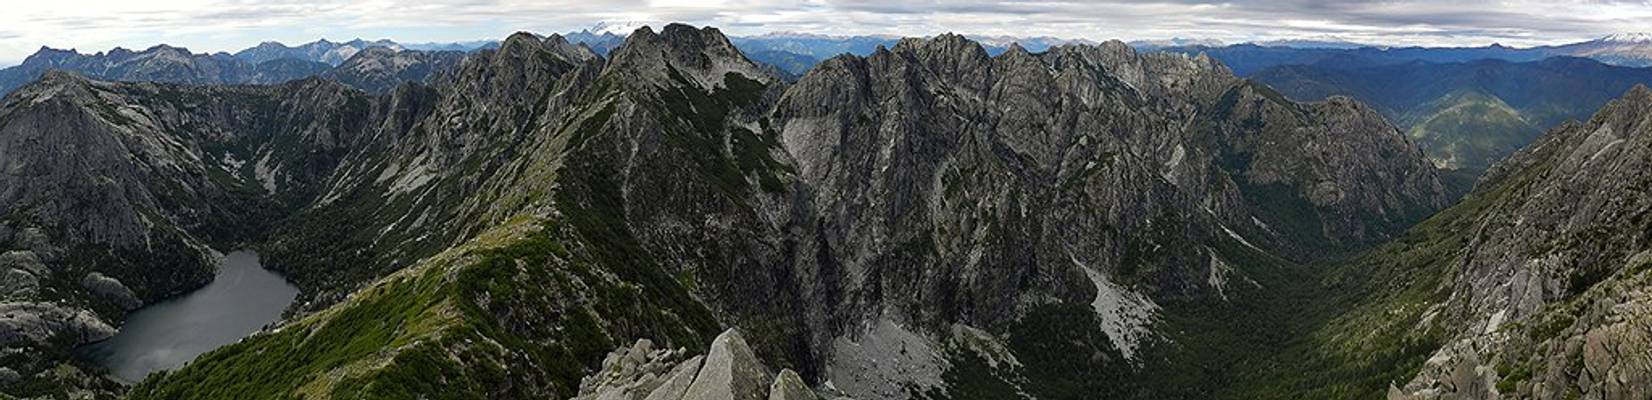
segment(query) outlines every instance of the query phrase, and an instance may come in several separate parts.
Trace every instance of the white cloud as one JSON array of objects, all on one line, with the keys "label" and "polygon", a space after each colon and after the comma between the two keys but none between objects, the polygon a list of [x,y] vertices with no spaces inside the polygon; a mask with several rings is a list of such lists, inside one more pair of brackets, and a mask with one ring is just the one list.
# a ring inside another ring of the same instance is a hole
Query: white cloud
[{"label": "white cloud", "polygon": [[16,63],[42,45],[98,51],[117,46],[141,48],[160,43],[184,46],[196,51],[231,51],[264,41],[305,42],[324,37],[336,39],[387,37],[405,41],[453,41],[502,37],[515,30],[550,32],[573,30],[601,21],[675,21],[718,26],[737,34],[757,34],[772,31],[802,31],[815,33],[929,35],[948,31],[979,34],[1108,39],[1214,38],[1229,41],[1333,37],[1348,40],[1397,45],[1539,45],[1581,40],[1613,32],[1646,29],[1645,21],[1652,20],[1652,0],[1475,0],[1451,2],[1415,0],[1200,0],[1102,1],[1050,0],[983,1],[975,0],[808,0],[786,1],[722,0],[447,0],[405,1],[377,0],[184,0],[162,1],[96,0],[0,0],[0,64]]}]

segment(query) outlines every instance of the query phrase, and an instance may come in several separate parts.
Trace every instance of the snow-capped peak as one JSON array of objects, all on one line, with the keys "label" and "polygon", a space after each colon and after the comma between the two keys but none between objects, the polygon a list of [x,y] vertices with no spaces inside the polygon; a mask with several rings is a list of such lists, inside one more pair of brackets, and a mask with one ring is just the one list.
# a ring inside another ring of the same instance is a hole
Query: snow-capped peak
[{"label": "snow-capped peak", "polygon": [[640,28],[651,24],[647,21],[634,21],[605,21],[599,22],[587,29],[590,33],[599,34],[608,33],[623,36],[628,35]]},{"label": "snow-capped peak", "polygon": [[1609,35],[1601,39],[1602,42],[1629,43],[1652,43],[1652,33],[1642,32],[1633,32],[1631,33],[1620,33]]}]

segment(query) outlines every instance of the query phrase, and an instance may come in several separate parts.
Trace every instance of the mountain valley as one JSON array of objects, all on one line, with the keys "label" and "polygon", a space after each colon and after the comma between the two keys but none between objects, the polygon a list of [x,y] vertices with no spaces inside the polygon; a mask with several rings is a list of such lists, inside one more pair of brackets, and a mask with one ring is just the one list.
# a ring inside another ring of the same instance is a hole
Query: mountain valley
[{"label": "mountain valley", "polygon": [[[672,24],[628,33],[514,34],[501,41],[415,50],[390,42],[266,44],[232,55],[201,55],[170,47],[83,55],[45,50],[1,76],[0,151],[0,398],[559,398],[604,399],[1550,398],[1629,399],[1652,397],[1652,257],[1645,224],[1652,129],[1652,72],[1582,59],[1284,65],[1237,74],[1216,54],[1141,50],[1121,42],[977,40],[957,34],[858,41],[825,56],[729,36],[715,28]],[[280,322],[180,367],[125,386],[73,354],[75,348],[112,336],[130,312],[211,282],[218,251],[252,249],[301,291]]]}]

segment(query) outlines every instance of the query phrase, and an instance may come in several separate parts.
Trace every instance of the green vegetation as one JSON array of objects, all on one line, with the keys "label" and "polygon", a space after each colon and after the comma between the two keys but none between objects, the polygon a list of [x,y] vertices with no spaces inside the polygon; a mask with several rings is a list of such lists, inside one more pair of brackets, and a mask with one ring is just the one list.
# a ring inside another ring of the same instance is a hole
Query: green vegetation
[{"label": "green vegetation", "polygon": [[[203,355],[183,370],[153,377],[132,390],[133,398],[486,398],[569,397],[576,391],[578,383],[621,338],[648,337],[666,345],[702,349],[719,328],[704,309],[657,269],[602,262],[625,252],[609,243],[581,241],[583,228],[520,217],[513,222],[363,290],[344,303],[282,328]],[[639,276],[638,271],[655,271],[649,276]]]},{"label": "green vegetation", "polygon": [[742,195],[749,187],[748,176],[754,176],[761,189],[768,192],[784,191],[785,177],[795,173],[792,167],[775,159],[772,154],[779,148],[778,134],[767,131],[767,126],[760,126],[766,132],[757,132],[727,121],[730,116],[750,113],[747,109],[757,104],[768,89],[767,85],[733,72],[726,73],[721,86],[714,88],[708,93],[668,64],[667,73],[677,85],[660,90],[658,117],[667,128],[667,139],[693,161],[697,171],[731,199],[738,202],[744,199]]},{"label": "green vegetation", "polygon": [[1042,399],[1126,398],[1142,394],[1143,388],[1134,384],[1132,366],[1114,346],[1106,334],[1100,331],[1101,323],[1096,313],[1086,304],[1045,304],[1036,307],[1011,330],[1008,345],[1029,372],[1034,375],[1024,387],[1033,396]]},{"label": "green vegetation", "polygon": [[1413,115],[1402,118],[1413,121],[1408,133],[1436,164],[1451,170],[1459,169],[1482,170],[1529,143],[1541,134],[1541,129],[1528,122],[1519,112],[1498,98],[1476,90],[1464,90],[1446,95],[1423,106]]}]

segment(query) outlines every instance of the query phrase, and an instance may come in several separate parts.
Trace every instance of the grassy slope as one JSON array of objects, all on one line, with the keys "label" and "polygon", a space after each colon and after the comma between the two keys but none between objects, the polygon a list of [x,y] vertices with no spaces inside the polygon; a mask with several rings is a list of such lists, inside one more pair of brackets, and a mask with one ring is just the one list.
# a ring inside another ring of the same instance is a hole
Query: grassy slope
[{"label": "grassy slope", "polygon": [[1266,363],[1264,368],[1253,368],[1224,393],[1230,398],[1379,398],[1390,384],[1402,384],[1416,374],[1424,361],[1454,332],[1460,319],[1445,312],[1456,264],[1461,252],[1471,244],[1492,211],[1518,198],[1517,192],[1542,174],[1547,167],[1539,165],[1485,186],[1452,207],[1415,226],[1398,239],[1324,270],[1317,283],[1323,296],[1302,299],[1313,303],[1283,310],[1313,328],[1289,342],[1280,352],[1253,361]]},{"label": "grassy slope", "polygon": [[362,290],[346,302],[269,333],[208,353],[177,372],[155,375],[132,391],[132,398],[464,398],[573,396],[580,378],[619,341],[645,336],[674,347],[702,348],[719,329],[711,315],[668,277],[647,268],[626,268],[609,263],[626,250],[610,239],[585,239],[599,228],[580,221],[566,222],[524,216]]},{"label": "grassy slope", "polygon": [[1542,131],[1527,121],[1518,111],[1496,97],[1478,92],[1465,90],[1446,95],[1425,106],[1414,115],[1401,118],[1412,120],[1408,135],[1418,142],[1432,160],[1444,168],[1482,170],[1534,140]]}]

